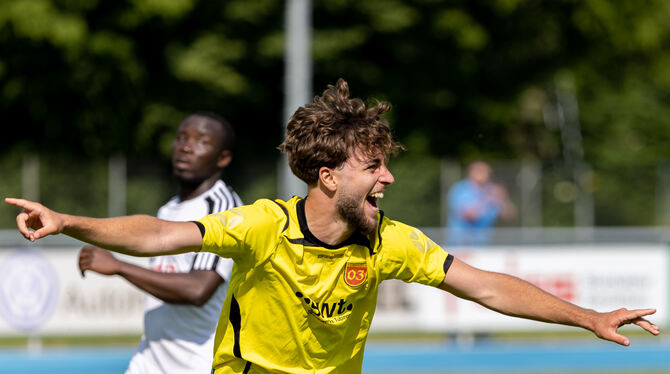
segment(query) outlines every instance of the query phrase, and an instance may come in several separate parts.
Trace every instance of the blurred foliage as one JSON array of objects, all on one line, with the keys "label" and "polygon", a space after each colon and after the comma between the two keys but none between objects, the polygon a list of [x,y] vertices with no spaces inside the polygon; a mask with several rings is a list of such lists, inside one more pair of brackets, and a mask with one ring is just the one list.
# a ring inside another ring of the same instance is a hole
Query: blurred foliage
[{"label": "blurred foliage", "polygon": [[[9,127],[10,135],[2,140],[3,153],[10,152],[17,147],[40,153],[65,152],[82,157],[99,157],[119,152],[140,156],[169,155],[167,144],[183,117],[194,110],[212,110],[229,117],[240,133],[240,148],[247,154],[269,157],[276,154],[274,148],[281,133],[281,55],[261,58],[258,50],[269,33],[281,30],[282,21],[281,4],[276,1],[261,1],[247,8],[244,1],[217,3],[189,0],[140,0],[116,2],[61,0],[0,1],[0,92],[3,98],[0,105],[4,117],[21,125]],[[273,129],[264,137],[257,136],[259,128]]]},{"label": "blurred foliage", "polygon": [[[388,116],[399,139],[410,146],[408,152],[393,162],[398,182],[384,203],[387,211],[414,224],[439,224],[439,195],[433,168],[438,159],[536,159],[548,168],[566,160],[560,126],[547,115],[557,105],[559,85],[569,76],[578,105],[584,161],[600,175],[600,188],[595,190],[596,224],[610,225],[654,224],[649,210],[654,206],[655,166],[670,158],[670,105],[670,2],[659,0],[629,2],[598,0],[504,0],[482,1],[448,0],[332,0],[313,3],[313,27],[314,87],[317,94],[343,76],[350,84],[353,96],[391,101],[395,108]],[[75,159],[100,159],[119,152],[134,158],[147,158],[166,163],[174,130],[187,113],[197,110],[211,110],[225,115],[240,133],[234,161],[226,171],[226,178],[247,202],[274,191],[277,146],[281,140],[283,89],[284,2],[273,0],[211,2],[199,0],[134,0],[113,2],[92,0],[1,0],[0,5],[0,106],[6,135],[0,140],[3,194],[16,194],[20,184],[6,180],[20,177],[14,168],[24,154],[67,155]],[[572,225],[571,203],[555,199],[556,179],[545,186],[545,225]],[[84,199],[63,197],[75,190],[45,187],[51,200],[59,193],[73,213],[86,210],[76,204],[103,204],[104,188]],[[129,186],[129,195],[139,194],[160,177],[154,176]],[[160,187],[154,200],[160,201],[170,189]],[[401,212],[413,199],[416,214]],[[93,179],[105,172],[82,170]],[[62,179],[58,183],[79,185],[83,181]],[[61,171],[42,171],[54,178]]]},{"label": "blurred foliage", "polygon": [[[88,162],[78,162],[68,157],[53,157],[46,160],[40,160],[40,201],[54,210],[80,215],[103,217],[107,215],[107,172],[105,159],[86,160]],[[70,172],[76,169],[76,173]]]},{"label": "blurred foliage", "polygon": [[427,142],[425,138],[411,137],[406,145],[415,151],[403,154],[390,162],[389,167],[396,181],[385,193],[385,198],[379,202],[386,215],[392,219],[410,223],[417,226],[435,226],[441,221],[440,200],[440,159],[425,153]]},{"label": "blurred foliage", "polygon": [[126,214],[142,214],[155,215],[159,207],[163,205],[170,197],[176,194],[176,185],[170,177],[170,169],[168,163],[162,162],[156,160],[150,161],[146,159],[129,159],[127,163],[126,200]]},{"label": "blurred foliage", "polygon": [[[21,195],[22,186],[21,182],[22,178],[22,159],[18,153],[10,154],[0,159],[0,170],[2,173],[2,178],[0,178],[0,191],[2,197],[19,196]],[[2,227],[7,228],[15,226],[15,217],[18,212],[16,208],[3,203],[0,206],[0,228]]]}]

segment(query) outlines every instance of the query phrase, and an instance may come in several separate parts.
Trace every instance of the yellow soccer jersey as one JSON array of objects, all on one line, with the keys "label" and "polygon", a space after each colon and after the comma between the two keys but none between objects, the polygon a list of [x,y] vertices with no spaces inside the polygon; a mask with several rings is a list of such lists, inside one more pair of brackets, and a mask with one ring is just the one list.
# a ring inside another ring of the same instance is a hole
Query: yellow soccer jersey
[{"label": "yellow soccer jersey", "polygon": [[216,331],[213,373],[360,373],[365,343],[375,309],[379,283],[387,278],[436,286],[442,282],[452,257],[417,229],[386,218],[381,214],[377,232],[369,236],[356,232],[343,243],[333,246],[321,242],[308,230],[304,212],[304,199],[296,197],[286,202],[263,199],[250,205],[207,216],[199,221],[204,227],[202,250],[233,258],[235,265]]}]

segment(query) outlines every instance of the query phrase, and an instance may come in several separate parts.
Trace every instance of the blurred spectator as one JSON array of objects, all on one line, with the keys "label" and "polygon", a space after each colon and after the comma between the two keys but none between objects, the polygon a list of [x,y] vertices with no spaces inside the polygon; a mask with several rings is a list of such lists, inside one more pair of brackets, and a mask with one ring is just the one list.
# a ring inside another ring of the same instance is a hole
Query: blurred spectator
[{"label": "blurred spectator", "polygon": [[476,161],[469,165],[467,177],[453,185],[450,189],[448,199],[449,204],[447,242],[453,245],[483,245],[489,242],[495,225],[500,219],[505,220],[513,219],[516,215],[516,208],[509,199],[506,188],[491,181],[492,169],[486,162]]}]

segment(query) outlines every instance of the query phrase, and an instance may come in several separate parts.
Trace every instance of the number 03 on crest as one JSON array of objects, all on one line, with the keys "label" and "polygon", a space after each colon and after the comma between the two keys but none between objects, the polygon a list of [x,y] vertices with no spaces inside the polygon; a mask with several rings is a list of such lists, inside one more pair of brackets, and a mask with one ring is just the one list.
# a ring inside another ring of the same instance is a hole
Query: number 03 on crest
[{"label": "number 03 on crest", "polygon": [[344,279],[346,284],[353,287],[358,286],[365,282],[367,278],[367,265],[364,263],[347,263],[344,275]]}]

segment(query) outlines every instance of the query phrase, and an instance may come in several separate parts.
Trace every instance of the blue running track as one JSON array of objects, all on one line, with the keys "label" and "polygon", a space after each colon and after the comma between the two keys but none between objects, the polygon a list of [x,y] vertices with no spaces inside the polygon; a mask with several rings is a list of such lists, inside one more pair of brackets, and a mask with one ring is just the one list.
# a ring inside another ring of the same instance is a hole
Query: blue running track
[{"label": "blue running track", "polygon": [[[647,339],[637,344],[633,338],[631,347],[621,347],[611,343],[598,341],[517,343],[513,342],[478,342],[470,347],[463,348],[447,343],[384,343],[372,342],[367,345],[363,369],[364,374],[399,373],[436,373],[465,372],[469,373],[486,372],[494,373],[539,372],[551,371],[565,373],[576,371],[624,372],[647,370],[670,372],[670,341],[659,339]],[[0,349],[0,374],[123,374],[131,356],[134,352],[134,347],[97,347],[93,348],[71,348],[63,349],[47,348],[37,354],[18,349]]]}]

